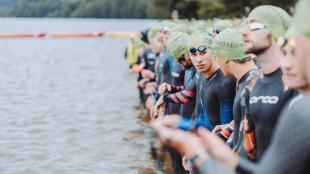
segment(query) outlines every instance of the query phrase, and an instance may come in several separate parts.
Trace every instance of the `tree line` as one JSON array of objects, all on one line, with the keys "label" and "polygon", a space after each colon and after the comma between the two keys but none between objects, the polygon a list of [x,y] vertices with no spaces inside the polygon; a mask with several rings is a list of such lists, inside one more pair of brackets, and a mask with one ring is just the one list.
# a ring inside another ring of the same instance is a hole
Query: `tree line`
[{"label": "tree line", "polygon": [[5,17],[59,17],[92,18],[154,18],[165,19],[170,18],[172,10],[178,10],[180,18],[192,18],[203,19],[217,17],[241,17],[245,15],[253,8],[259,5],[266,4],[276,5],[285,9],[289,12],[293,12],[292,8],[296,2],[296,0],[0,0],[0,16]]}]

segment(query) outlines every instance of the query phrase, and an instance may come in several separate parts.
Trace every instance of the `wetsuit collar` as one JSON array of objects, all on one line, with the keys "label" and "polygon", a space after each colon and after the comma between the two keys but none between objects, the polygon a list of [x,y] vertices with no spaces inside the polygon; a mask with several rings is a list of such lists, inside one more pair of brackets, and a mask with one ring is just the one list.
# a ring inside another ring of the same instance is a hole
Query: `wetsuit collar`
[{"label": "wetsuit collar", "polygon": [[217,70],[213,72],[214,73],[207,78],[207,77],[205,78],[209,80],[216,76],[216,74],[217,74],[222,71],[221,70],[219,67]]},{"label": "wetsuit collar", "polygon": [[251,69],[244,74],[237,83],[239,84],[245,81],[249,75],[252,71],[259,70],[256,68],[252,69]]}]

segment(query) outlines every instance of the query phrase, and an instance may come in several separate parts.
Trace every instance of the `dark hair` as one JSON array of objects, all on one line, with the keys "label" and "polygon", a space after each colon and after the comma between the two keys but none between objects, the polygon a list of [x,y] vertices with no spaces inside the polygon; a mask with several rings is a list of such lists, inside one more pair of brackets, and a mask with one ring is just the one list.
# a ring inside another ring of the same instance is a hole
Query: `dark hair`
[{"label": "dark hair", "polygon": [[243,64],[249,61],[252,61],[252,59],[249,55],[249,57],[243,59],[239,59],[233,60],[232,61],[236,63]]},{"label": "dark hair", "polygon": [[149,44],[149,41],[147,35],[149,31],[149,29],[145,29],[147,30],[143,30],[140,34],[140,39],[147,44]]}]

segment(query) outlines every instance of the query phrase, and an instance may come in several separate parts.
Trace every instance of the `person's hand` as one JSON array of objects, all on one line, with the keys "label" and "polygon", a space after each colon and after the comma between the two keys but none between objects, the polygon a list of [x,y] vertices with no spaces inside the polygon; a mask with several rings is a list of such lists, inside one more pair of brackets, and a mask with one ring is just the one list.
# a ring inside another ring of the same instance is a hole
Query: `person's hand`
[{"label": "person's hand", "polygon": [[228,124],[219,125],[215,126],[216,127],[212,130],[212,134],[214,135],[218,132],[222,131],[228,128],[228,127],[232,127],[232,123],[228,123]]},{"label": "person's hand", "polygon": [[170,128],[167,128],[164,124],[162,119],[158,119],[160,120],[155,120],[151,121],[151,126],[158,134],[159,138],[162,143],[174,148],[180,152],[182,154],[183,154],[188,157],[192,157],[193,155],[197,154],[198,151],[203,151],[204,147],[201,141],[201,139],[192,133],[174,129]]},{"label": "person's hand", "polygon": [[131,71],[135,73],[138,73],[143,71],[143,66],[136,64],[132,66]]},{"label": "person's hand", "polygon": [[158,91],[161,95],[162,94],[166,92],[170,92],[172,87],[170,84],[166,83],[163,83],[159,86]]},{"label": "person's hand", "polygon": [[143,78],[152,79],[156,76],[155,75],[152,71],[145,69],[147,70],[142,70],[142,76]]},{"label": "person's hand", "polygon": [[144,88],[145,88],[145,85],[151,80],[147,79],[143,79],[138,82],[139,87]]},{"label": "person's hand", "polygon": [[150,113],[151,119],[165,118],[164,117],[166,109],[166,107],[165,103],[163,104],[162,105],[158,107],[154,106],[153,107]]},{"label": "person's hand", "polygon": [[184,155],[182,158],[182,165],[185,170],[189,172],[193,169],[191,167],[189,161]]},{"label": "person's hand", "polygon": [[168,127],[173,127],[173,128],[177,127],[178,123],[179,124],[181,117],[182,116],[174,114],[172,115],[166,115],[163,119],[163,124]]},{"label": "person's hand", "polygon": [[145,105],[146,108],[151,111],[153,107],[154,101],[155,100],[153,96],[149,96],[146,100]]},{"label": "person's hand", "polygon": [[152,95],[154,91],[155,93],[156,89],[154,87],[150,86],[146,87],[145,87],[144,91],[143,89],[144,94],[148,95],[148,94]]},{"label": "person's hand", "polygon": [[236,167],[238,163],[238,156],[235,154],[233,152],[230,148],[229,146],[228,146],[217,136],[212,135],[211,132],[204,128],[199,128],[197,132],[197,134],[200,138],[201,136],[201,140],[204,146],[210,155],[228,168],[232,170],[234,170]]},{"label": "person's hand", "polygon": [[158,110],[157,119],[163,119],[165,115],[166,108],[166,104],[164,104],[160,106]]},{"label": "person's hand", "polygon": [[149,82],[146,84],[146,88],[147,87],[157,88],[157,86],[156,82]]},{"label": "person's hand", "polygon": [[157,109],[158,109],[164,104],[165,104],[163,95],[161,96],[160,97],[155,104],[155,106],[153,106]]}]

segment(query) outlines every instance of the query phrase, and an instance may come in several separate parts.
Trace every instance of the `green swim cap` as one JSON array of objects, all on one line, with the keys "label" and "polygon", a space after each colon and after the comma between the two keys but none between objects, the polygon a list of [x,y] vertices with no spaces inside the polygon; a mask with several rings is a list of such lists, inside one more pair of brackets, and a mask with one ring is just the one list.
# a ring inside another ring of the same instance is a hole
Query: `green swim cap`
[{"label": "green swim cap", "polygon": [[233,25],[231,21],[226,19],[225,20],[221,20],[215,23],[214,27],[213,28],[213,29],[217,29],[221,31],[222,31],[227,28],[233,28]]},{"label": "green swim cap", "polygon": [[189,25],[183,24],[179,24],[175,25],[172,29],[172,32],[182,32],[188,34],[190,34],[190,30],[188,26]]},{"label": "green swim cap", "polygon": [[259,6],[252,10],[248,17],[249,19],[253,18],[264,24],[271,33],[274,39],[276,40],[280,37],[284,35],[291,25],[291,18],[286,11],[283,10],[283,9],[276,6],[268,5],[261,5],[263,6]]},{"label": "green swim cap", "polygon": [[299,0],[296,6],[296,10],[294,16],[294,25],[296,25],[297,30],[301,32],[304,36],[309,37],[310,37],[310,24],[308,20],[309,20],[310,12],[310,1],[308,0]]},{"label": "green swim cap", "polygon": [[159,29],[159,26],[154,26],[150,28],[148,34],[147,32],[147,37],[150,39],[155,37]]},{"label": "green swim cap", "polygon": [[167,48],[169,52],[173,57],[174,59],[178,59],[184,54],[188,51],[188,49],[189,35],[181,32],[173,32],[169,37],[168,41],[167,42]]},{"label": "green swim cap", "polygon": [[140,37],[136,37],[138,38],[135,38],[134,43],[135,41],[135,44],[139,47],[143,47],[147,44],[145,42],[140,39]]},{"label": "green swim cap", "polygon": [[215,38],[215,39],[212,45],[213,54],[218,57],[227,60],[240,60],[250,57],[244,53],[243,46],[243,39],[241,34],[239,30],[237,29],[229,28],[224,30]]},{"label": "green swim cap", "polygon": [[160,25],[160,29],[162,27],[166,27],[170,29],[170,30],[175,27],[176,24],[172,21],[170,20],[164,20],[162,21],[161,21],[159,25]]},{"label": "green swim cap", "polygon": [[200,32],[205,32],[206,30],[206,23],[203,21],[195,21],[191,27],[190,26],[190,31],[191,33]]},{"label": "green swim cap", "polygon": [[205,32],[206,33],[198,32],[197,32],[192,34],[191,33],[190,38],[188,44],[188,48],[192,47],[193,46],[206,46],[210,48],[211,48],[212,44],[212,40],[210,35],[209,35]]},{"label": "green swim cap", "polygon": [[294,37],[295,31],[295,30],[292,26],[285,34],[285,35],[279,38],[277,42],[280,46],[285,46],[289,40],[293,37]]}]

